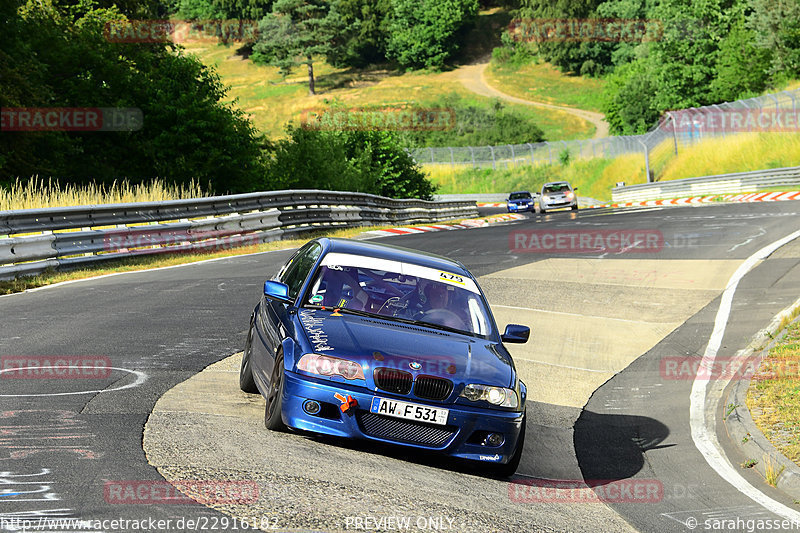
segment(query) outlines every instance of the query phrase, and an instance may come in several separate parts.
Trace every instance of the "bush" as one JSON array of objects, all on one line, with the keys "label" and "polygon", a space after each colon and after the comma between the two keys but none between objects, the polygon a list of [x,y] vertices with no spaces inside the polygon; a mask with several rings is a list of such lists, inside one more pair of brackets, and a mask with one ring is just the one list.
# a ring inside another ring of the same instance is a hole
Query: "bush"
[{"label": "bush", "polygon": [[453,110],[455,117],[454,127],[443,130],[407,132],[403,135],[409,145],[416,147],[457,146],[482,146],[504,144],[520,144],[544,141],[544,134],[534,121],[527,117],[519,115],[508,110],[505,104],[498,100],[493,101],[489,107],[481,106],[463,99],[457,94],[453,93],[437,100],[425,103],[423,107]]},{"label": "bush", "polygon": [[395,198],[409,198],[432,199],[435,188],[408,153],[399,144],[399,140],[395,134],[384,131],[322,131],[288,126],[289,138],[272,144],[268,151],[269,156],[267,189],[316,189],[354,191],[380,195]]}]

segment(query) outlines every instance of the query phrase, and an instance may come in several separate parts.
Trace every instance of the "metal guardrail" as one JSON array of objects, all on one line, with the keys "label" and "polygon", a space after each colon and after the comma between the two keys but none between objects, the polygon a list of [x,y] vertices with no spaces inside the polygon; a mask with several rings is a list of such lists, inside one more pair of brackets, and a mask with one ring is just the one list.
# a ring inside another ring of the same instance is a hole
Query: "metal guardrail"
[{"label": "metal guardrail", "polygon": [[478,212],[474,201],[431,202],[420,200],[400,200],[360,193],[307,190],[293,190],[158,202],[97,205],[9,211],[0,211],[0,279],[12,279],[19,276],[38,274],[48,269],[64,269],[77,268],[99,262],[160,253],[190,252],[229,248],[266,242],[321,229],[383,224],[432,222],[477,216]]},{"label": "metal guardrail", "polygon": [[612,198],[614,202],[623,202],[656,200],[661,199],[716,194],[731,194],[760,191],[775,187],[800,187],[800,167],[788,167],[784,168],[719,175],[682,179],[612,188]]}]

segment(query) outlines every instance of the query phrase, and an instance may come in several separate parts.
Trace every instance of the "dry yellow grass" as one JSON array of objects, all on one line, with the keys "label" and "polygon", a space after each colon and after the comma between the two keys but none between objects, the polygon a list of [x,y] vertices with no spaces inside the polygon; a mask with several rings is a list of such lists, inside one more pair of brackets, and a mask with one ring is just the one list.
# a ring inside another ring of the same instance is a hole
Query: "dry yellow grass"
[{"label": "dry yellow grass", "polygon": [[0,187],[0,211],[9,210],[115,203],[143,202],[195,198],[207,196],[198,183],[193,181],[187,186],[176,186],[157,180],[140,184],[131,184],[127,181],[115,182],[109,186],[92,184],[86,185],[62,185],[56,180],[45,180],[34,177],[24,181],[17,180],[7,189]]},{"label": "dry yellow grass", "polygon": [[[663,144],[670,147],[666,152],[668,160],[656,174],[657,179],[661,181],[676,179],[783,167],[800,165],[800,136],[796,133],[754,133],[737,135],[733,137],[709,139],[689,147],[679,147],[678,156],[671,156],[671,140]],[[659,157],[658,152],[654,150],[654,159]]]},{"label": "dry yellow grass", "polygon": [[[746,402],[757,426],[779,451],[796,463],[800,463],[800,323],[794,322],[787,329],[785,335],[763,360],[748,389]],[[776,481],[779,473],[776,469],[774,477]]]},{"label": "dry yellow grass", "polygon": [[508,94],[529,100],[601,112],[601,99],[604,81],[592,78],[564,74],[556,67],[548,63],[542,63],[532,63],[520,67],[508,68],[492,63],[486,72],[487,77],[492,85],[498,89]]},{"label": "dry yellow grass", "polygon": [[[284,80],[275,67],[257,65],[236,55],[236,46],[201,42],[184,43],[187,52],[194,54],[205,64],[215,66],[225,84],[230,86],[229,99],[237,101],[237,105],[247,113],[257,128],[269,137],[278,138],[285,136],[285,125],[290,121],[298,122],[303,110],[323,106],[337,101],[346,106],[371,106],[435,102],[442,96],[454,93],[470,101],[488,104],[492,99],[476,95],[466,89],[458,78],[458,71],[438,72],[421,71],[402,73],[378,68],[359,70],[334,68],[321,61],[314,64],[318,95],[309,95],[305,71],[299,68]],[[519,115],[531,117],[550,139],[569,139],[586,137],[586,122],[557,111],[507,103],[508,108]]]}]

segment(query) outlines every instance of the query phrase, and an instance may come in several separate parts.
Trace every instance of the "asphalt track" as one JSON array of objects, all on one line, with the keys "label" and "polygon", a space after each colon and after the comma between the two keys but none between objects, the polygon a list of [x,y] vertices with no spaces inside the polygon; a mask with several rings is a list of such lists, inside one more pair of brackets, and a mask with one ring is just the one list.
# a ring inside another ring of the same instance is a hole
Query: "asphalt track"
[{"label": "asphalt track", "polygon": [[[488,478],[464,466],[402,452],[266,432],[262,425],[263,401],[235,391],[235,359],[223,360],[241,350],[249,316],[263,284],[290,252],[276,252],[92,280],[0,298],[0,355],[40,361],[57,356],[108,361],[114,370],[107,374],[57,380],[4,371],[0,385],[0,530],[14,531],[14,518],[70,516],[92,521],[104,519],[171,519],[173,530],[205,529],[229,516],[269,518],[260,524],[284,530],[363,530],[368,517],[374,529],[390,530],[389,516],[427,519],[458,531],[626,531],[748,530],[748,520],[779,519],[716,473],[693,444],[689,423],[690,379],[665,373],[664,361],[677,356],[701,357],[710,339],[721,294],[736,266],[762,247],[800,228],[797,202],[655,209],[564,212],[488,228],[393,237],[379,241],[441,253],[460,260],[480,278],[501,327],[511,319],[533,325],[532,341],[513,352],[530,391],[528,441],[516,481],[538,483],[540,479],[592,480],[601,495],[616,487],[631,490],[656,486],[660,489],[634,501],[588,502],[585,493],[562,488],[550,493]],[[745,275],[733,298],[732,311],[718,356],[731,357],[800,294],[800,246],[791,242]],[[127,499],[109,490],[148,480],[157,482],[169,479],[256,480],[262,495],[248,510],[235,506],[149,503],[140,495]],[[659,231],[664,245],[657,250],[610,253],[531,252],[515,249],[511,232],[558,229]],[[753,486],[782,504],[794,504],[746,469],[741,472]],[[188,390],[205,400],[189,402],[180,390],[211,374],[234,383],[233,391],[212,380]],[[151,414],[160,397],[185,406]],[[722,434],[721,441],[734,465],[744,460]],[[205,528],[186,527],[186,519],[203,518]],[[157,444],[145,454],[143,440]],[[220,364],[190,380],[206,367],[221,360]],[[107,526],[97,530],[134,530]]]}]

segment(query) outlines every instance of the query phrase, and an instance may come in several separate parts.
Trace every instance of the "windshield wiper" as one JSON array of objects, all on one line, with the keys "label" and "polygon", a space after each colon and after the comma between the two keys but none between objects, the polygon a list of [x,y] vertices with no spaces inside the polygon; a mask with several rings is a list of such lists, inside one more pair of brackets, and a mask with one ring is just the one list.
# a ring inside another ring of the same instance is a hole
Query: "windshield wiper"
[{"label": "windshield wiper", "polygon": [[352,314],[359,316],[369,317],[374,318],[393,318],[391,317],[387,317],[383,315],[379,315],[374,313],[341,307],[326,306],[322,306],[317,304],[309,304],[305,307],[309,308],[327,310],[347,313]]}]

